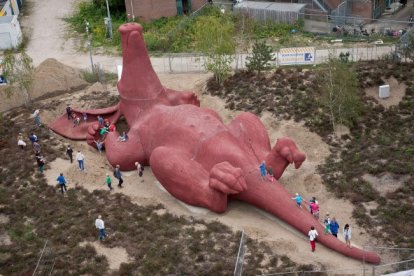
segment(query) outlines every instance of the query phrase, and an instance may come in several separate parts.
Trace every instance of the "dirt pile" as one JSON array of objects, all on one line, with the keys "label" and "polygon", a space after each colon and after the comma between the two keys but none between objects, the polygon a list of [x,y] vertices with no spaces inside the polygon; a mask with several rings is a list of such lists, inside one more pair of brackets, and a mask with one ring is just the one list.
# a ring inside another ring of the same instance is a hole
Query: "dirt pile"
[{"label": "dirt pile", "polygon": [[[88,84],[82,77],[80,70],[65,65],[59,62],[55,59],[47,59],[36,68],[33,74],[33,79],[32,86],[29,93],[32,100],[44,99],[48,97],[58,95],[65,92],[72,91],[76,91],[85,88]],[[24,99],[19,89],[16,86],[9,95],[5,93],[6,86],[0,86],[0,112],[6,111],[24,104]]]},{"label": "dirt pile", "polygon": [[59,62],[55,59],[47,59],[39,65],[35,70],[33,77],[33,81],[32,86],[30,93],[32,99],[39,98],[43,98],[58,93],[82,89],[86,87],[87,83],[82,77],[80,70],[67,66]]}]

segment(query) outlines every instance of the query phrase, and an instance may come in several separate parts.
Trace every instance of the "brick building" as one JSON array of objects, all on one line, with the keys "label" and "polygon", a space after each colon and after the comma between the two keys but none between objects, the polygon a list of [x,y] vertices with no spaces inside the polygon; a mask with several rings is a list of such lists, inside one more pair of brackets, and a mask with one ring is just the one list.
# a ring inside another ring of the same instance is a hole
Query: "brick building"
[{"label": "brick building", "polygon": [[125,0],[125,4],[127,12],[131,17],[138,18],[141,20],[148,21],[153,19],[157,19],[163,17],[169,17],[181,14],[187,14],[198,9],[208,1],[206,0]]}]

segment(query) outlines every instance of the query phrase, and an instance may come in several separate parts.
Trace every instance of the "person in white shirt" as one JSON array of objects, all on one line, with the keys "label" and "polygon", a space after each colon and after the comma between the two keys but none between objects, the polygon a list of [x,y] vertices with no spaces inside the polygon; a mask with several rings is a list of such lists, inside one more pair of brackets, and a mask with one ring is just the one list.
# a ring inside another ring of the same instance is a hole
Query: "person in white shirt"
[{"label": "person in white shirt", "polygon": [[78,160],[80,170],[83,171],[84,169],[84,156],[79,150],[76,156],[77,162]]},{"label": "person in white shirt", "polygon": [[19,133],[18,137],[18,141],[17,143],[20,148],[23,149],[26,147],[26,144],[23,140],[23,138],[22,133]]},{"label": "person in white shirt", "polygon": [[316,247],[316,241],[318,234],[318,232],[316,231],[314,226],[312,226],[310,231],[308,233],[309,238],[312,250],[312,252],[314,252]]},{"label": "person in white shirt", "polygon": [[344,228],[343,229],[343,236],[345,240],[346,244],[350,249],[351,247],[351,241],[350,243],[351,237],[351,229],[349,225],[350,224],[345,224]]},{"label": "person in white shirt", "polygon": [[104,222],[102,219],[102,217],[100,214],[97,219],[95,221],[95,225],[96,227],[99,231],[99,239],[100,241],[104,240],[104,239],[107,235],[106,236]]}]

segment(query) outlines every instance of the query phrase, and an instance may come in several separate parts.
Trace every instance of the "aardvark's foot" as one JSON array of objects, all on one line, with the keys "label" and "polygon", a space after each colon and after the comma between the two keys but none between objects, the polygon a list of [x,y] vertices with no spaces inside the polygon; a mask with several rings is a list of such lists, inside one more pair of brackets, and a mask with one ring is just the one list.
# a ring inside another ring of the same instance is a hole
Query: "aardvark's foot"
[{"label": "aardvark's foot", "polygon": [[306,158],[305,154],[300,151],[297,147],[294,141],[289,138],[280,138],[265,159],[266,163],[266,167],[272,168],[274,177],[278,179],[281,177],[284,171],[289,164],[294,164],[296,169],[300,167]]},{"label": "aardvark's foot", "polygon": [[222,162],[217,164],[211,169],[210,174],[209,186],[214,189],[226,195],[229,194],[236,194],[241,192],[247,189],[247,185],[241,169],[233,167],[230,163],[226,162]]}]

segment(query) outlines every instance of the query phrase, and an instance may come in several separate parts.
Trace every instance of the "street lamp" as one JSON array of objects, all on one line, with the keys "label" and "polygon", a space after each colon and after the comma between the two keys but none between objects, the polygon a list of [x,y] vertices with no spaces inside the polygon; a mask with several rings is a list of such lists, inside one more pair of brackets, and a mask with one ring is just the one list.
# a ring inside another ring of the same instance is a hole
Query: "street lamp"
[{"label": "street lamp", "polygon": [[94,66],[92,54],[92,46],[89,30],[89,22],[85,20],[86,30],[88,40],[87,44],[89,51],[91,67],[92,73],[94,73]]},{"label": "street lamp", "polygon": [[110,13],[108,0],[106,0],[107,14],[107,18],[105,19],[105,23],[107,27],[107,30],[109,34],[109,37],[112,41],[112,25]]}]

